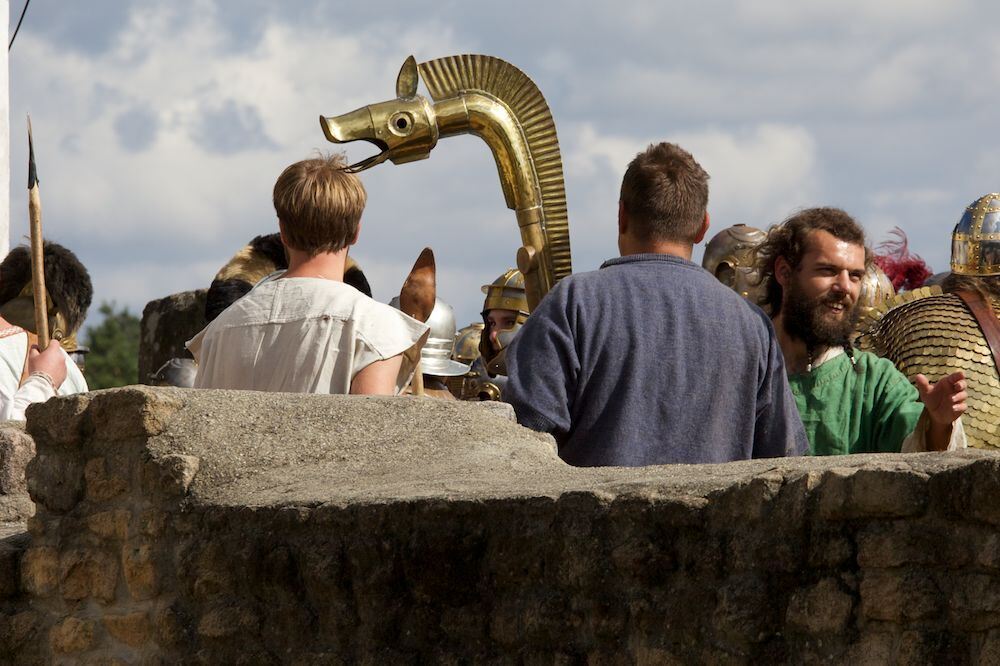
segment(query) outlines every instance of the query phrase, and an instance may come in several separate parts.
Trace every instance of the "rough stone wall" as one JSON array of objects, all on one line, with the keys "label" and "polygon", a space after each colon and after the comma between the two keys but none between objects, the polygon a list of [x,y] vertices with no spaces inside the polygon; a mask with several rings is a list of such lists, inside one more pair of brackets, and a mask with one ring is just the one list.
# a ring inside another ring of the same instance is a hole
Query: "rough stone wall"
[{"label": "rough stone wall", "polygon": [[59,399],[29,409],[29,429],[39,453],[28,469],[28,488],[38,505],[18,574],[29,605],[1,607],[0,661],[75,663],[556,663],[996,663],[1000,656],[1000,459],[993,453],[882,455],[631,469],[573,469],[557,460],[550,442],[477,405],[441,401],[130,388]]},{"label": "rough stone wall", "polygon": [[141,385],[150,383],[150,375],[155,372],[167,361],[172,358],[191,358],[183,344],[206,326],[205,309],[207,288],[195,291],[182,292],[149,302],[144,309],[140,325],[140,343],[138,359],[138,381]]}]

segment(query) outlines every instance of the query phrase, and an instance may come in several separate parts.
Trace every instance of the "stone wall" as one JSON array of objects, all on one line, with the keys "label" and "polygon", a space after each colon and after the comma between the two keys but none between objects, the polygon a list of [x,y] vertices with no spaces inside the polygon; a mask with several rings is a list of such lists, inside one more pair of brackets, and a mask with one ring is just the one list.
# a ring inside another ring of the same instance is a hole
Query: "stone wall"
[{"label": "stone wall", "polygon": [[191,358],[183,344],[206,326],[205,311],[207,288],[195,291],[182,292],[149,302],[144,309],[140,325],[140,344],[138,358],[138,384],[150,384],[150,374],[155,372],[167,361],[172,358]]},{"label": "stone wall", "polygon": [[574,470],[557,459],[550,441],[477,404],[409,398],[372,398],[130,388],[62,398],[29,409],[29,429],[39,452],[28,468],[28,487],[38,507],[26,534],[0,542],[0,591],[4,589],[4,550],[20,549],[18,603],[0,604],[0,662],[111,663],[540,663],[645,664],[707,662],[996,663],[1000,650],[1000,458],[988,452],[752,461],[726,465]]}]

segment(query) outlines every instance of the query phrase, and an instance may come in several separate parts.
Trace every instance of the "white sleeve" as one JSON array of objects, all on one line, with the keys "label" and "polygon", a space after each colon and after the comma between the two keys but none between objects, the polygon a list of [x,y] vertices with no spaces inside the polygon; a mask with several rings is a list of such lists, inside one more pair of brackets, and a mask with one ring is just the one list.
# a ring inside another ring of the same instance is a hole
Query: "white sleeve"
[{"label": "white sleeve", "polygon": [[56,395],[51,382],[39,375],[31,375],[25,382],[11,397],[0,386],[0,400],[2,404],[0,408],[0,414],[3,420],[25,420],[25,411],[28,405],[38,402],[43,402]]},{"label": "white sleeve", "polygon": [[[929,423],[926,410],[921,416],[913,432],[903,440],[901,448],[902,453],[925,452],[932,450],[927,446],[926,435]],[[953,422],[950,440],[946,451],[952,451],[961,450],[967,448],[967,440],[961,418],[961,416]]]}]

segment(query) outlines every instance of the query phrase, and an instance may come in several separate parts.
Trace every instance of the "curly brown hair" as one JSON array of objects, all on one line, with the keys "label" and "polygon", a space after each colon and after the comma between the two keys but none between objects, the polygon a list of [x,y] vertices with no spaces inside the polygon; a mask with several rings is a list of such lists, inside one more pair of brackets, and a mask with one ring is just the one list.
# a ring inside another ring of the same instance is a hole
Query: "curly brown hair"
[{"label": "curly brown hair", "polygon": [[812,232],[820,230],[828,232],[837,239],[864,247],[866,268],[872,262],[872,254],[866,243],[864,231],[850,215],[841,209],[830,207],[817,207],[803,210],[793,215],[780,224],[769,227],[767,239],[755,250],[759,284],[765,285],[765,292],[759,304],[773,317],[780,313],[784,290],[775,278],[775,264],[778,257],[783,257],[792,268],[797,268],[806,252],[808,239]]},{"label": "curly brown hair", "polygon": [[643,152],[638,154],[629,165],[622,181],[620,199],[630,222],[634,223],[636,237],[642,240],[658,240],[693,243],[704,221],[708,202],[708,175],[690,153],[674,144],[663,142],[651,145]]}]

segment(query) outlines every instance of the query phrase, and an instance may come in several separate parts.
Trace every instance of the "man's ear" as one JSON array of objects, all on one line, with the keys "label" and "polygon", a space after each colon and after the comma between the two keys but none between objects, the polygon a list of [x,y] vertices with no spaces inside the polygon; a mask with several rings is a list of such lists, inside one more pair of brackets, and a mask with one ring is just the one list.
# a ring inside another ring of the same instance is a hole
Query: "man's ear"
[{"label": "man's ear", "polygon": [[702,224],[700,228],[693,241],[694,244],[701,243],[704,239],[710,226],[709,213],[706,211]]},{"label": "man's ear", "polygon": [[357,224],[356,230],[353,239],[349,240],[348,246],[352,246],[358,242],[360,236],[361,226],[361,221],[359,220]]},{"label": "man's ear", "polygon": [[285,234],[284,224],[280,218],[278,220],[279,231],[279,235],[281,242],[283,246],[287,247],[286,239]]},{"label": "man's ear", "polygon": [[618,218],[618,232],[620,236],[624,236],[628,231],[628,220],[623,201],[619,201]]},{"label": "man's ear", "polygon": [[783,288],[786,287],[791,278],[792,268],[788,261],[783,256],[779,256],[775,259],[774,278]]}]

